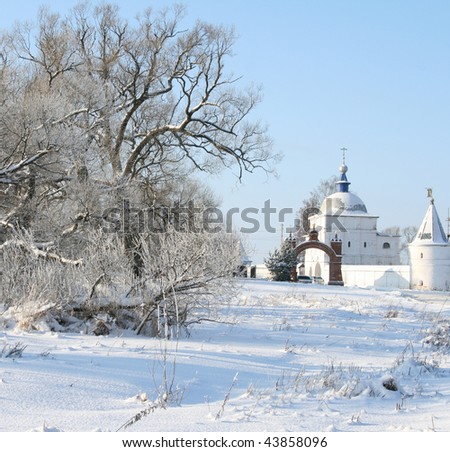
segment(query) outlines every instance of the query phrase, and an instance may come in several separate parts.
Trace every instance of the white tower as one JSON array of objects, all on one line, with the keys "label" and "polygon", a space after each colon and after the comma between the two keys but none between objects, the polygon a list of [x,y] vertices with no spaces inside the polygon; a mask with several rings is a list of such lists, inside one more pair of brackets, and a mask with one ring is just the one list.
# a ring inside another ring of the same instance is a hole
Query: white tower
[{"label": "white tower", "polygon": [[411,289],[439,290],[448,290],[450,287],[450,245],[442,225],[435,207],[431,189],[428,189],[428,195],[430,198],[430,204],[416,236],[410,244],[408,248],[410,256],[411,278]]}]

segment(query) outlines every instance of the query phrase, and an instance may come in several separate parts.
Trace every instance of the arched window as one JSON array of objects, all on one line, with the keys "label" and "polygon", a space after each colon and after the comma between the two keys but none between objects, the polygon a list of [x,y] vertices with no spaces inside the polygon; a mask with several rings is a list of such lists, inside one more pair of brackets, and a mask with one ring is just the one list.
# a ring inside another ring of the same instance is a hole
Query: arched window
[{"label": "arched window", "polygon": [[368,247],[367,246],[367,243],[365,241],[364,243],[364,248]]},{"label": "arched window", "polygon": [[348,242],[348,248],[352,247],[351,246],[351,242],[349,240]]},{"label": "arched window", "polygon": [[383,245],[383,249],[390,249],[390,243],[386,242],[384,242]]},{"label": "arched window", "polygon": [[420,258],[423,258],[423,253],[421,253],[420,256]]}]

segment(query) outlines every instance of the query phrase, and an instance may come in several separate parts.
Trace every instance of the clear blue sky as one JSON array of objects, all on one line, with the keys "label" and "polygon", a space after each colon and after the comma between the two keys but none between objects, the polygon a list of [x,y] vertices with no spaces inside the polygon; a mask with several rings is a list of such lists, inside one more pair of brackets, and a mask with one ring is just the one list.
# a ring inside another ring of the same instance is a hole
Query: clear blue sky
[{"label": "clear blue sky", "polygon": [[[245,83],[254,82],[263,86],[264,98],[255,115],[268,125],[277,150],[285,155],[278,167],[279,179],[259,174],[246,176],[242,185],[237,184],[231,174],[224,173],[208,181],[223,200],[223,209],[251,207],[261,209],[268,198],[276,209],[291,208],[295,211],[307,195],[322,180],[336,173],[341,159],[340,147],[347,147],[348,178],[353,184],[349,187],[364,200],[370,213],[379,215],[379,229],[391,226],[419,226],[428,204],[425,188],[432,186],[441,220],[445,223],[450,202],[448,176],[450,165],[450,3],[446,0],[298,0],[294,1],[189,0],[178,2],[187,5],[188,21],[200,18],[218,24],[234,25],[239,36],[235,49],[236,56],[229,61],[229,70],[242,76]],[[275,233],[260,232],[247,236],[251,257],[258,263],[280,243],[280,234],[277,216],[273,215],[272,225],[278,229]],[[8,29],[17,19],[34,18],[41,1],[3,2],[0,27]],[[131,17],[146,7],[164,5],[171,1],[118,0],[123,15]],[[65,10],[78,2],[69,0],[52,1],[52,9]],[[293,221],[294,215],[286,217],[286,223]],[[251,215],[262,223],[262,216]]]}]

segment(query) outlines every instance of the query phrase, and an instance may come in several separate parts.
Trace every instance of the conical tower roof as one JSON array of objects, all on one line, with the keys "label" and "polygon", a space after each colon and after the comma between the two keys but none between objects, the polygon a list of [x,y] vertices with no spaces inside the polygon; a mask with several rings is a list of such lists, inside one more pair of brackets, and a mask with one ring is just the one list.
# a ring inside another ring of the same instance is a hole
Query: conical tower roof
[{"label": "conical tower roof", "polygon": [[415,238],[412,243],[412,245],[439,245],[448,244],[448,239],[438,215],[437,211],[435,207],[433,198],[432,198],[424,218]]}]

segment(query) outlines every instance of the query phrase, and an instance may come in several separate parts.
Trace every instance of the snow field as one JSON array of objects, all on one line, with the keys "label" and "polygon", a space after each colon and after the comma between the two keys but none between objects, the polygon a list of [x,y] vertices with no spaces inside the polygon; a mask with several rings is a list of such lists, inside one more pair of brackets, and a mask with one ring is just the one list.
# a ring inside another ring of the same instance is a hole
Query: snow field
[{"label": "snow field", "polygon": [[[108,337],[46,331],[23,332],[9,327],[0,331],[0,402],[2,413],[0,431],[56,430],[61,431],[116,431],[137,414],[146,409],[171,386],[171,396],[165,409],[158,408],[130,426],[127,431],[179,432],[312,431],[450,431],[450,374],[447,338],[450,313],[447,293],[377,290],[282,283],[254,280],[243,280],[238,296],[230,306],[224,306],[217,322],[207,322],[193,326],[189,333],[178,340],[167,341],[134,335],[127,331],[116,331]],[[21,356],[6,357],[6,351],[18,344],[25,346]]]}]

